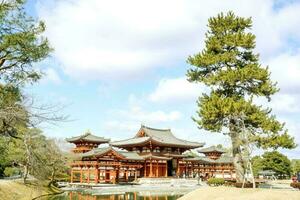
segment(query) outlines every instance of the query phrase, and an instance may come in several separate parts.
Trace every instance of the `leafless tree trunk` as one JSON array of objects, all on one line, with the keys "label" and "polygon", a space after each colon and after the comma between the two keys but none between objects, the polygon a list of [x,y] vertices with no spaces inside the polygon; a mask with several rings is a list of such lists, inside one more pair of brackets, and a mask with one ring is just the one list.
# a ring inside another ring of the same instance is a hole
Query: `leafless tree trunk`
[{"label": "leafless tree trunk", "polygon": [[30,148],[28,143],[29,141],[28,135],[24,135],[24,139],[25,153],[25,162],[24,166],[23,181],[25,185],[26,183],[26,181],[28,177],[30,162],[30,151],[29,147]]}]

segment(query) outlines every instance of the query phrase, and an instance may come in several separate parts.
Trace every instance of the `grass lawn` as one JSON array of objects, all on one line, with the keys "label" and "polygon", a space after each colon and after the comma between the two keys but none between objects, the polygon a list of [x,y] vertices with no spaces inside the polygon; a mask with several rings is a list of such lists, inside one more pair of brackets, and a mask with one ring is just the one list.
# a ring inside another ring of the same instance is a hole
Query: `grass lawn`
[{"label": "grass lawn", "polygon": [[38,182],[32,182],[28,184],[24,185],[22,181],[20,180],[0,180],[0,200],[30,200],[41,195],[49,193],[53,193],[53,191],[49,188],[37,183]]}]

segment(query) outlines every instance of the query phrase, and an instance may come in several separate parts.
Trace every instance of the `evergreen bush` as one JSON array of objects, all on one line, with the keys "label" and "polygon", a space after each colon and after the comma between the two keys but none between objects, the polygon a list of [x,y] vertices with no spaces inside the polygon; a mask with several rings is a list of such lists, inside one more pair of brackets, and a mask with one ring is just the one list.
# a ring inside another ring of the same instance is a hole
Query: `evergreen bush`
[{"label": "evergreen bush", "polygon": [[209,180],[208,178],[207,184],[210,186],[217,186],[224,185],[225,184],[225,180],[222,178],[210,178]]},{"label": "evergreen bush", "polygon": [[294,182],[290,184],[291,187],[296,188],[300,190],[300,182]]},{"label": "evergreen bush", "polygon": [[4,171],[4,175],[7,177],[14,176],[14,175],[18,175],[20,172],[21,171],[17,168],[13,167],[6,167]]}]

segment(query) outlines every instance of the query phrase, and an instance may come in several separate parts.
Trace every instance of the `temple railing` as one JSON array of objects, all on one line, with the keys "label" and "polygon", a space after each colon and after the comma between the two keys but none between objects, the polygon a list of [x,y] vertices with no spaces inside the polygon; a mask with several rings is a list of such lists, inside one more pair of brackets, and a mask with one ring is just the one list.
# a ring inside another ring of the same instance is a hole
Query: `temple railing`
[{"label": "temple railing", "polygon": [[144,166],[140,164],[138,164],[124,163],[112,161],[79,161],[72,161],[74,162],[70,163],[70,166],[75,167],[92,167],[90,166],[96,167],[94,166],[103,167],[107,167],[105,166],[114,167],[120,167],[129,168],[127,167],[136,168],[140,168]]}]

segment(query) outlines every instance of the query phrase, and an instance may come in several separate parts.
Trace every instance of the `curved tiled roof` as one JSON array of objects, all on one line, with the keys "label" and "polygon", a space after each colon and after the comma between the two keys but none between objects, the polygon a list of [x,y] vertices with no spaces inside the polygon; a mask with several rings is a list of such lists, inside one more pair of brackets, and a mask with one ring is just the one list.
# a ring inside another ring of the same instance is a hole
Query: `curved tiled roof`
[{"label": "curved tiled roof", "polygon": [[100,143],[98,144],[103,143],[107,143],[111,140],[110,139],[106,139],[106,138],[93,135],[88,131],[84,134],[79,136],[68,138],[67,137],[66,141],[71,143],[82,142],[87,142]]},{"label": "curved tiled roof", "polygon": [[[110,143],[111,145],[119,147],[124,147],[134,145],[142,144],[151,140],[151,142],[156,143],[163,146],[175,146],[187,148],[196,148],[201,147],[205,144],[204,143],[192,142],[181,139],[178,138],[174,136],[170,129],[159,129],[147,127],[143,125],[142,125],[137,135],[133,138],[125,140]],[[139,134],[143,132],[143,135]]]},{"label": "curved tiled roof", "polygon": [[169,160],[173,158],[169,157],[166,157],[154,155],[150,153],[151,154],[141,155],[144,159],[148,160],[146,159],[164,160]]},{"label": "curved tiled roof", "polygon": [[133,145],[134,144],[143,144],[149,141],[150,141],[151,138],[149,137],[134,137],[136,138],[132,138],[124,140],[123,140],[112,142],[109,143],[113,146]]},{"label": "curved tiled roof", "polygon": [[221,148],[214,146],[210,146],[212,147],[204,148],[197,151],[200,153],[205,153],[214,152],[225,153],[225,151]]},{"label": "curved tiled roof", "polygon": [[100,156],[103,155],[112,150],[114,150],[110,147],[105,147],[103,148],[95,148],[87,152],[81,154],[80,156],[83,157]]},{"label": "curved tiled roof", "polygon": [[127,160],[144,160],[144,158],[137,153],[136,152],[132,152],[118,151],[120,154],[124,155]]},{"label": "curved tiled roof", "polygon": [[82,158],[86,157],[101,156],[102,156],[106,154],[111,151],[112,151],[116,154],[120,156],[121,159],[130,160],[144,160],[144,158],[140,156],[135,152],[133,152],[119,151],[111,147],[106,147],[102,148],[96,148],[89,151],[85,153],[80,154],[81,159]]},{"label": "curved tiled roof", "polygon": [[203,163],[212,163],[216,164],[229,163],[233,163],[233,158],[228,156],[222,156],[219,158],[215,160],[208,157],[201,156],[201,157],[188,158],[184,158],[184,160],[189,161]]}]

